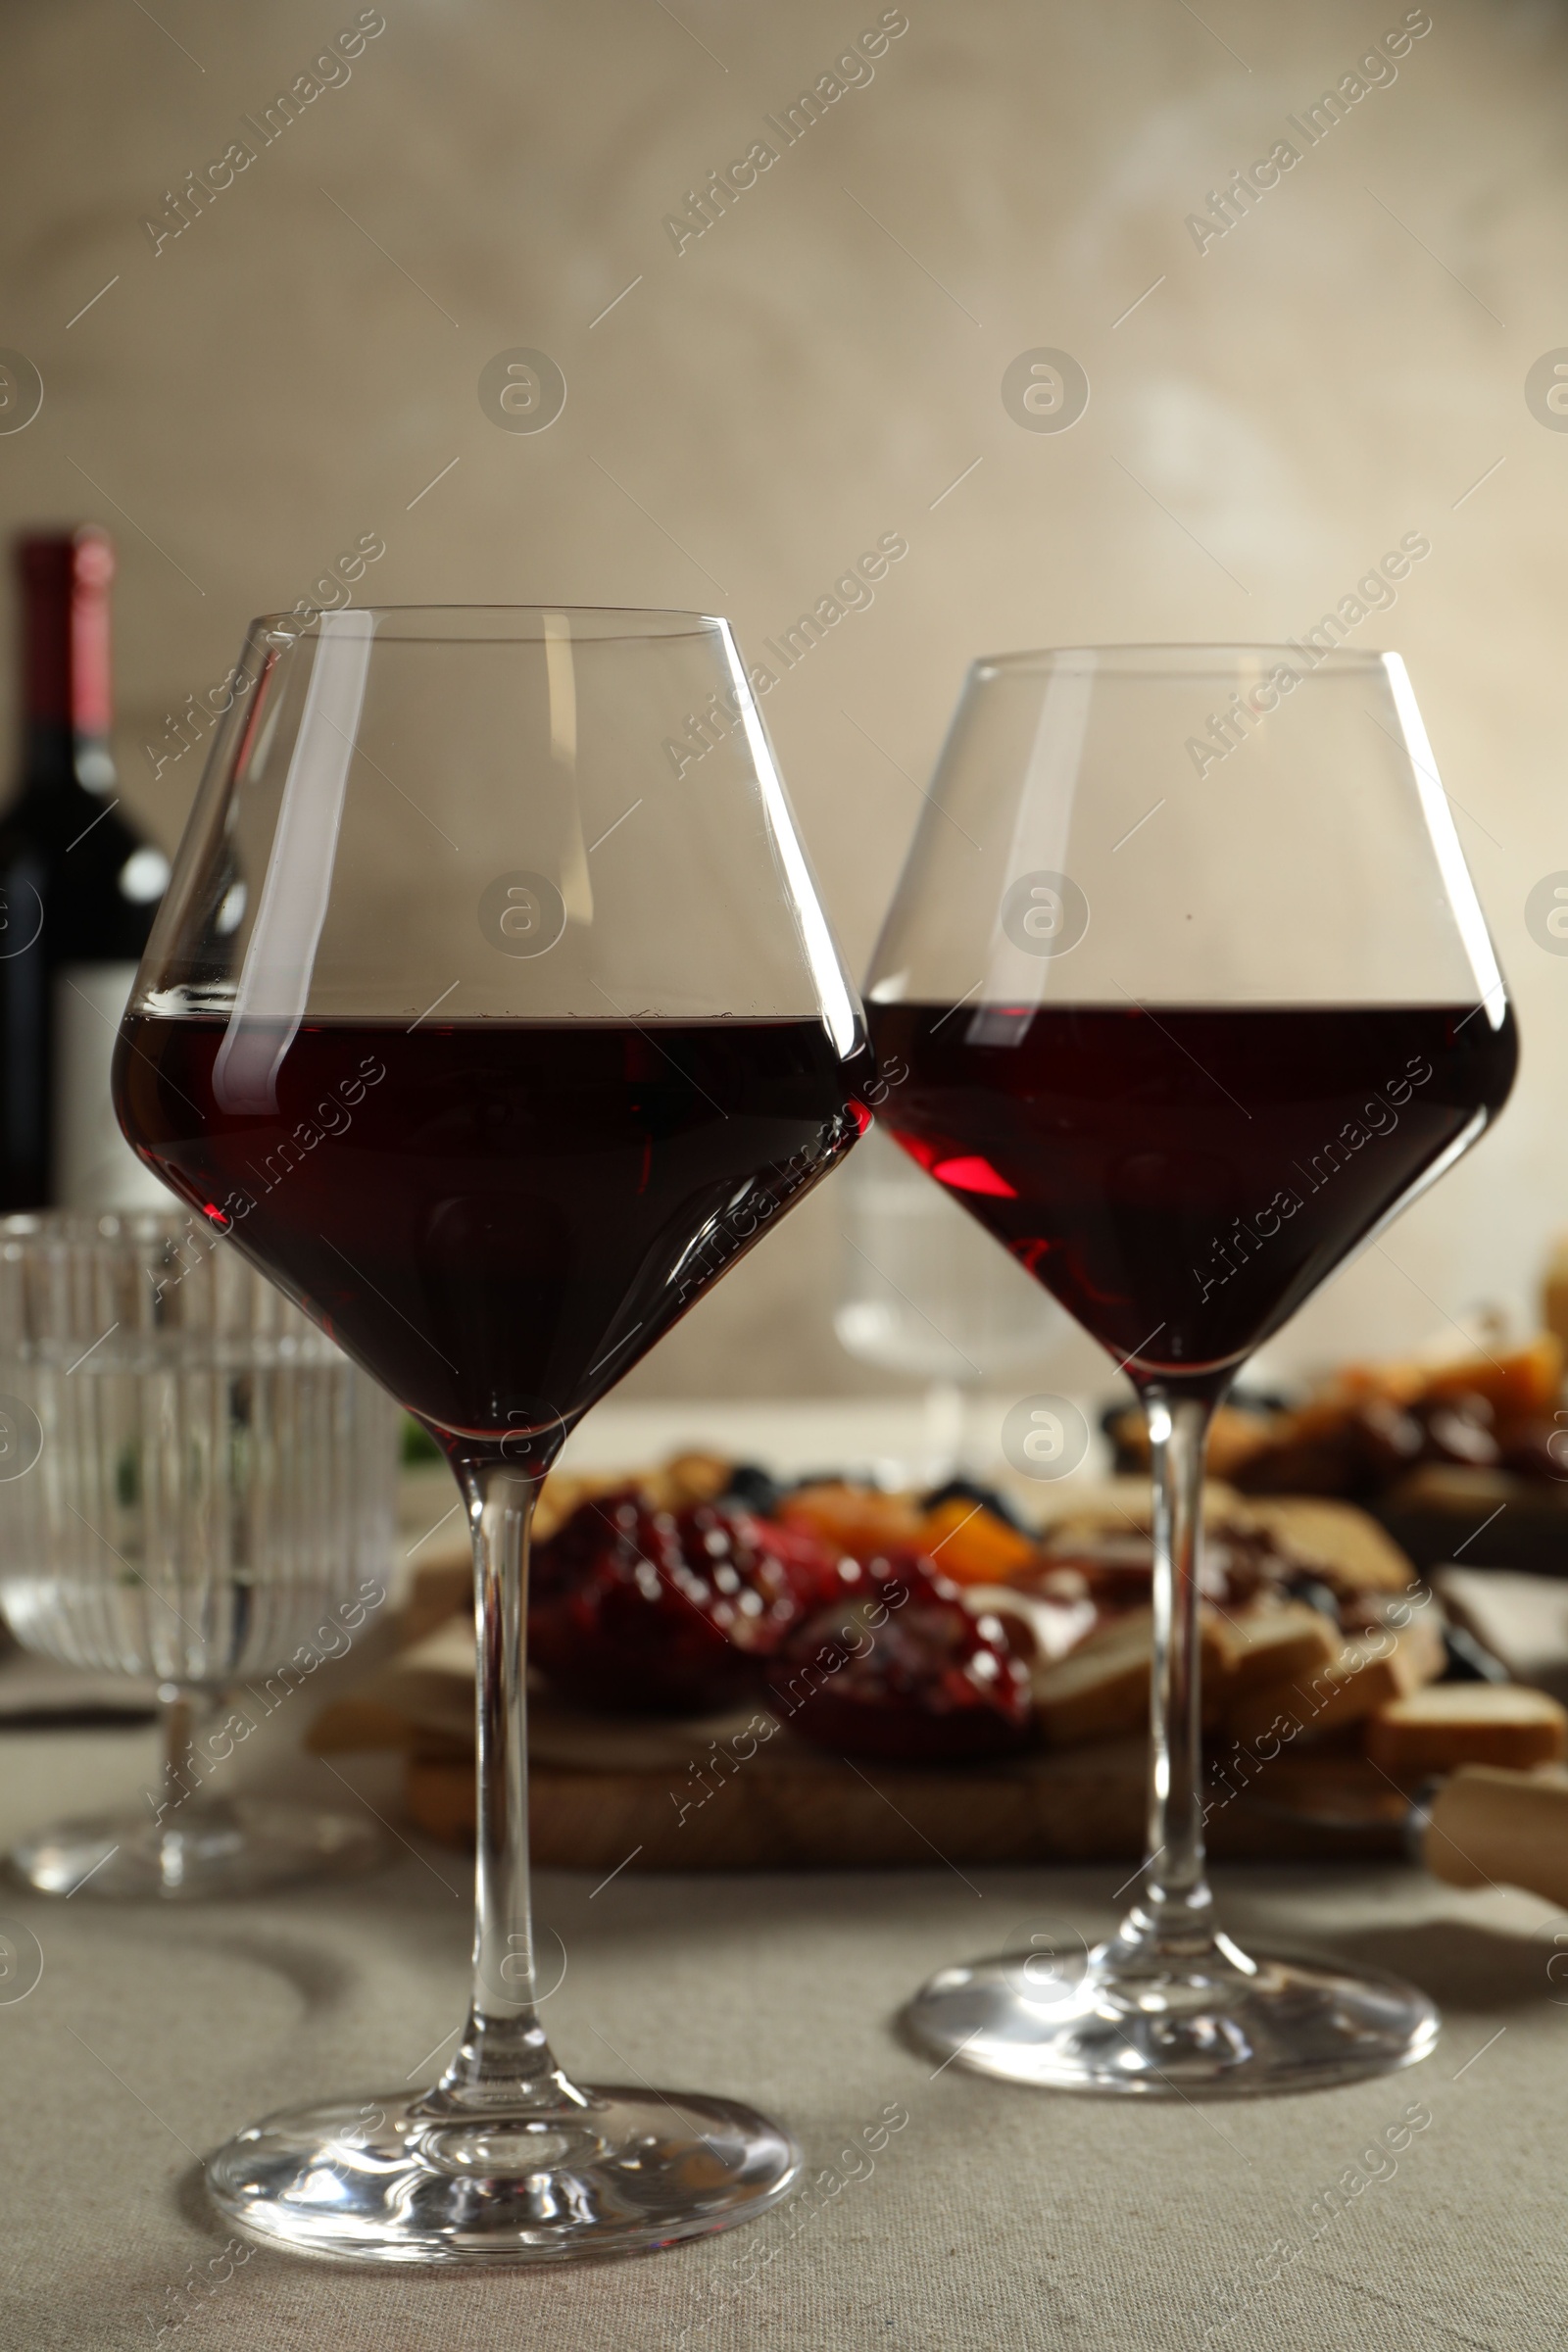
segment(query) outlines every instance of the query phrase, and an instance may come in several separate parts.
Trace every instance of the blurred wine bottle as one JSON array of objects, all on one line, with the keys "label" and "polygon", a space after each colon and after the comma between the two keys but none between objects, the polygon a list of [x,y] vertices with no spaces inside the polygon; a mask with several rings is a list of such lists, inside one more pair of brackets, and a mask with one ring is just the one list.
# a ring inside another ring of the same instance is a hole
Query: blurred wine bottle
[{"label": "blurred wine bottle", "polygon": [[16,546],[21,592],[23,747],[20,782],[0,826],[0,1209],[58,1205],[95,1210],[168,1204],[168,1195],[122,1139],[111,1103],[110,1072],[116,1030],[170,870],[166,858],[127,821],[112,760],[109,604],[115,553],[106,533],[90,526],[24,536]]}]

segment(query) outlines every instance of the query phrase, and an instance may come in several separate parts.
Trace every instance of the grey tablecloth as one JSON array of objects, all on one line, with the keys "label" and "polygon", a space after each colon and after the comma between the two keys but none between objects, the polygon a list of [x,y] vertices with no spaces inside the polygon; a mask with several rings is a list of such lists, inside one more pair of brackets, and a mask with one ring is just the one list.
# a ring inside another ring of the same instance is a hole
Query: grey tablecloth
[{"label": "grey tablecloth", "polygon": [[[420,1845],[373,1880],[175,1915],[0,1892],[0,1912],[28,1924],[44,1949],[44,1975],[25,1999],[1,2002],[0,2342],[9,2351],[172,2344],[264,2352],[411,2352],[570,2345],[575,2352],[715,2352],[770,2345],[814,2351],[1156,2352],[1156,2348],[1559,2348],[1568,2332],[1564,2219],[1568,2135],[1568,1967],[1547,1973],[1565,1916],[1504,1891],[1463,1896],[1387,1869],[1232,1871],[1223,1885],[1233,1924],[1247,1935],[1315,1939],[1409,1974],[1444,2004],[1439,2054],[1406,2075],[1328,2094],[1233,2106],[1093,2102],[994,2086],[911,2055],[889,2029],[900,1999],[935,1965],[1055,1916],[1092,1935],[1108,1921],[1115,1871],[674,1879],[544,1877],[539,1908],[566,1962],[547,2014],[564,2060],[587,2075],[729,2090],[788,2118],[821,2169],[896,2103],[908,2115],[866,2176],[741,2230],[645,2261],[548,2274],[373,2276],[258,2253],[198,2302],[181,2290],[220,2253],[224,2232],[203,2203],[198,2159],[241,2121],[302,2095],[378,2090],[417,2077],[462,2013],[469,1876],[460,1855]],[[147,1734],[0,1737],[0,1829],[151,1781]],[[322,1766],[297,1758],[286,1771],[341,1797]],[[369,1800],[390,1813],[396,1796],[367,1769],[356,1776]]]}]

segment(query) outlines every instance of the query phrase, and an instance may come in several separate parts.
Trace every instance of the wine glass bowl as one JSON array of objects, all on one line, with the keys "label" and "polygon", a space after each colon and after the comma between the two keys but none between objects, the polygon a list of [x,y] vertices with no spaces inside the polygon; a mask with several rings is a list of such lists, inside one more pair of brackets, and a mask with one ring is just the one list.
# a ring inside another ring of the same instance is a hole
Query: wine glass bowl
[{"label": "wine glass bowl", "polygon": [[1217,1928],[1204,1873],[1197,1610],[1202,1458],[1210,1412],[1250,1351],[1477,1139],[1508,1097],[1517,1052],[1513,1021],[1403,662],[1396,656],[1296,648],[1127,648],[1019,654],[974,664],[873,962],[866,998],[878,1054],[908,1064],[889,1116],[897,1140],[1102,1345],[1144,1402],[1153,1456],[1155,1562],[1149,1849],[1141,1899],[1070,1985],[1042,1997],[1019,1954],[942,1973],[908,2012],[916,2038],[946,2059],[1019,2081],[1149,2095],[1250,2092],[1344,2081],[1408,2063],[1432,2046],[1437,2015],[1423,1994],[1332,1965],[1250,1957]]},{"label": "wine glass bowl", "polygon": [[[527,1883],[523,1637],[529,1522],[543,1474],[581,1414],[851,1147],[864,1123],[869,1052],[727,623],[698,614],[514,608],[409,608],[257,621],[122,1032],[115,1072],[122,1122],[144,1158],[418,1416],[451,1460],[475,1538],[478,1821],[473,1995],[457,2052],[435,2086],[359,2106],[303,2108],[241,2132],[207,2168],[212,2194],[239,2228],[294,2249],[384,2263],[517,2263],[646,2251],[760,2213],[799,2178],[789,2133],[732,2100],[575,2084],[556,2063],[537,2018]],[[704,710],[715,740],[699,764],[682,740]]]},{"label": "wine glass bowl", "polygon": [[[181,849],[180,881],[155,930],[116,1064],[122,1117],[169,1184],[237,1240],[448,1445],[509,1440],[509,1459],[549,1458],[582,1411],[857,1131],[838,1064],[863,1051],[858,1009],[840,968],[726,625],[695,615],[458,608],[328,612],[305,632],[289,615],[253,626],[237,697]],[[688,708],[729,694],[745,719],[683,780],[669,749]],[[599,1178],[649,1145],[629,1218]],[[472,1163],[460,1174],[440,1148],[447,1133]],[[655,1154],[638,1102],[668,1142]]]}]

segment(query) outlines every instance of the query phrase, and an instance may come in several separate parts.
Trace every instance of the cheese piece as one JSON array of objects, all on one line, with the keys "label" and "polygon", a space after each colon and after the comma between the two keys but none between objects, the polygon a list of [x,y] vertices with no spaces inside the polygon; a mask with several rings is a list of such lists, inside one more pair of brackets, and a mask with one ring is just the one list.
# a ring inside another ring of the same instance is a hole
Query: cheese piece
[{"label": "cheese piece", "polygon": [[1148,1721],[1152,1652],[1146,1627],[1143,1641],[1111,1642],[1102,1638],[1082,1646],[1066,1658],[1037,1666],[1030,1677],[1039,1733],[1048,1746],[1067,1746],[1138,1729]]},{"label": "cheese piece", "polygon": [[1568,1755],[1568,1711],[1544,1693],[1515,1686],[1453,1683],[1439,1685],[1382,1706],[1367,1724],[1367,1755],[1387,1770],[1408,1778],[1471,1763],[1525,1770]]},{"label": "cheese piece", "polygon": [[[1148,1608],[1128,1611],[1104,1620],[1069,1656],[1053,1661],[1039,1660],[1031,1670],[1031,1685],[1039,1732],[1048,1746],[1066,1746],[1145,1728],[1148,1722],[1152,1652],[1152,1614]],[[1216,1619],[1206,1607],[1200,1612],[1200,1671],[1206,1703],[1226,1687],[1226,1652]]]},{"label": "cheese piece", "polygon": [[1433,1582],[1448,1615],[1498,1660],[1512,1681],[1540,1687],[1560,1697],[1568,1691],[1568,1581],[1563,1576],[1448,1566],[1434,1571]]},{"label": "cheese piece", "polygon": [[1463,1766],[1445,1782],[1430,1804],[1420,1856],[1432,1875],[1452,1886],[1475,1886],[1489,1884],[1526,1888],[1560,1909],[1568,1902],[1568,1783],[1559,1770],[1526,1774],[1491,1766]]}]

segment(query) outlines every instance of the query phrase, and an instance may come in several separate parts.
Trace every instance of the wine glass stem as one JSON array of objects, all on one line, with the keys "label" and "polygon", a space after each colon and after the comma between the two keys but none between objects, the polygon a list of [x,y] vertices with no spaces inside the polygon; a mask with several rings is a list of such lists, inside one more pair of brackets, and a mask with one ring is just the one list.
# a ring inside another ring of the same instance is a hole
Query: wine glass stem
[{"label": "wine glass stem", "polygon": [[476,1643],[476,1903],[471,2005],[463,2040],[430,2099],[445,2107],[555,2107],[573,2093],[558,2070],[536,2014],[537,1983],[530,1910],[527,1794],[525,1639],[530,1526],[542,1479],[499,1461],[461,1463],[457,1471],[468,1509],[474,1550]]},{"label": "wine glass stem", "polygon": [[221,1702],[222,1692],[204,1687],[169,1682],[159,1684],[158,1694],[163,1755],[163,1795],[161,1817],[175,1805],[184,1806],[200,1795],[196,1751],[200,1737]]},{"label": "wine glass stem", "polygon": [[162,1791],[154,1809],[159,1870],[167,1890],[181,1886],[190,1873],[192,1852],[198,1839],[225,1835],[239,1836],[238,1820],[228,1796],[215,1794],[207,1782],[214,1767],[216,1742],[207,1737],[228,1693],[221,1688],[165,1682],[158,1689],[163,1750]]},{"label": "wine glass stem", "polygon": [[1149,1856],[1144,1890],[1130,1921],[1144,1943],[1185,1945],[1206,1942],[1212,1932],[1212,1899],[1205,1876],[1202,1793],[1200,1645],[1199,1614],[1202,1489],[1208,1428],[1214,1399],[1149,1387],[1142,1397],[1152,1445],[1153,1485],[1153,1645],[1148,1830]]}]

